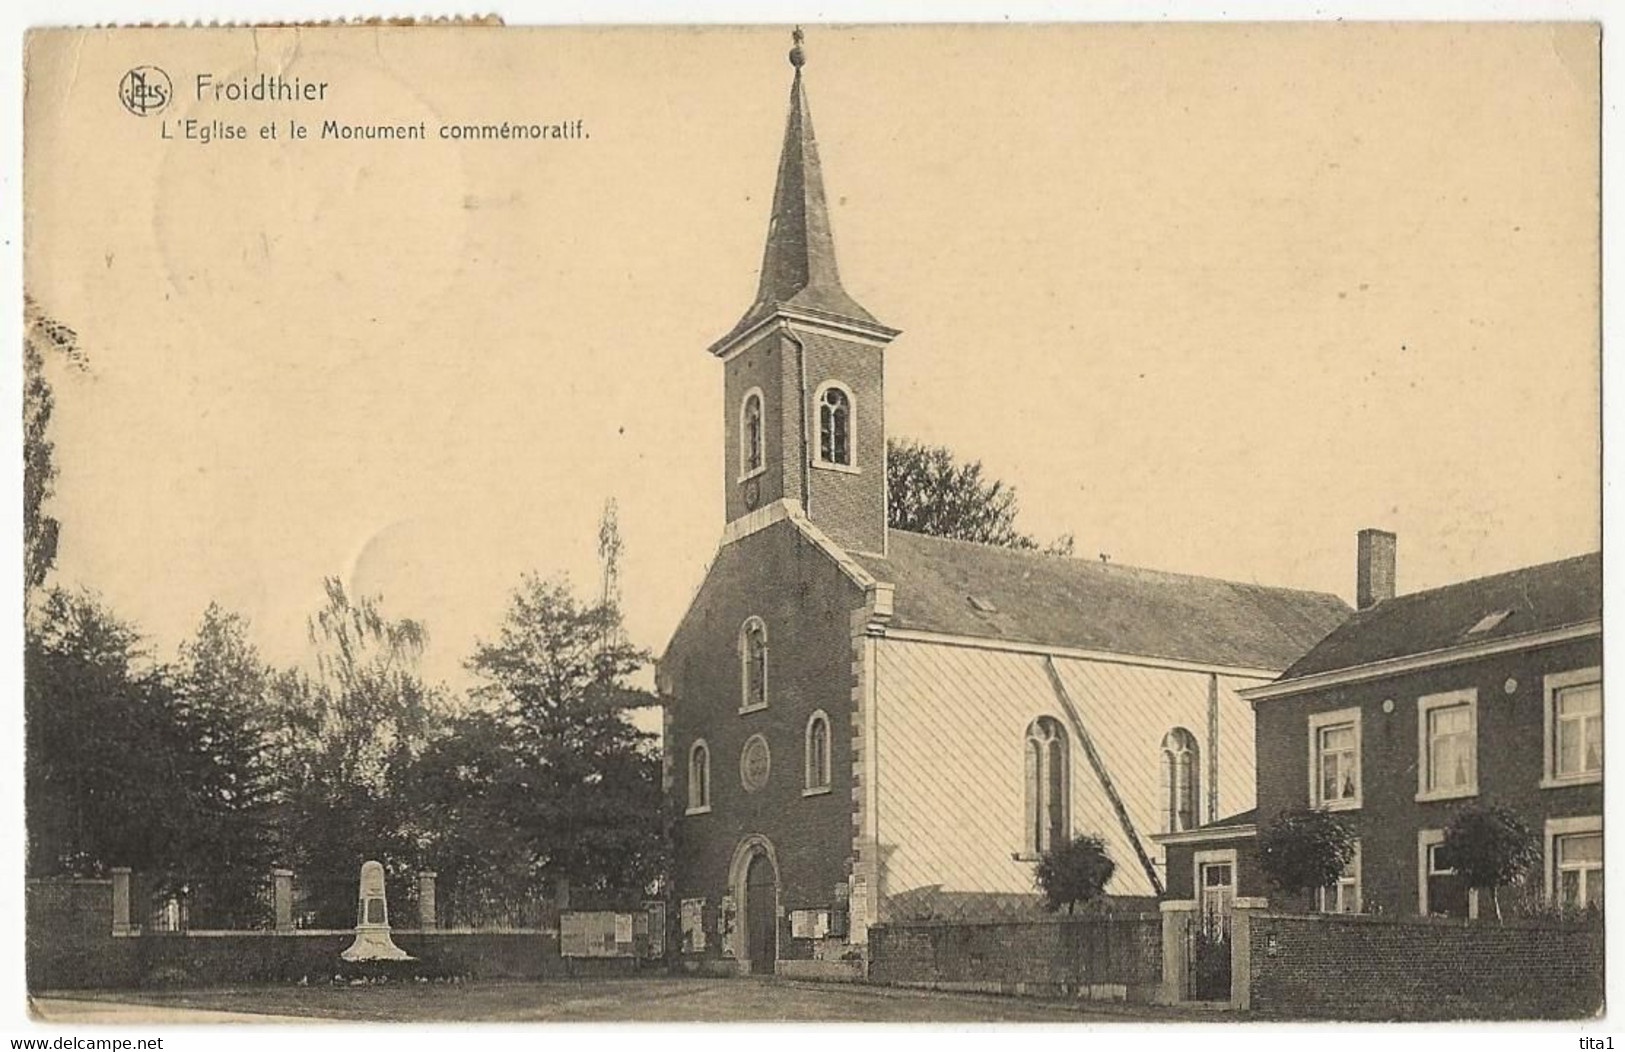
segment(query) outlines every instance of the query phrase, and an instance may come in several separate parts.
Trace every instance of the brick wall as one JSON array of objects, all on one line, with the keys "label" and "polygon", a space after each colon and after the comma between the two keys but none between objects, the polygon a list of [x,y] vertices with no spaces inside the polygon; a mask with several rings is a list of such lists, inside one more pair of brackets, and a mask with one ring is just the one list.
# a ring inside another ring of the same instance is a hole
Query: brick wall
[{"label": "brick wall", "polygon": [[[1601,640],[1593,639],[1505,654],[1373,681],[1333,687],[1301,696],[1263,700],[1256,704],[1256,742],[1260,830],[1284,809],[1308,804],[1308,716],[1349,707],[1361,709],[1362,807],[1343,813],[1361,838],[1363,899],[1368,910],[1375,908],[1389,914],[1416,914],[1418,907],[1418,831],[1443,828],[1461,805],[1491,800],[1511,805],[1538,834],[1547,817],[1602,815],[1601,783],[1543,790],[1540,785],[1543,773],[1543,677],[1550,673],[1601,665]],[[1417,802],[1418,700],[1421,696],[1468,688],[1477,688],[1478,797],[1461,800]],[[1269,890],[1243,892],[1271,895],[1272,905],[1303,908],[1307,901],[1290,902]],[[1383,712],[1384,701],[1393,701],[1393,712]],[[1511,693],[1506,692],[1509,679],[1517,684]]]},{"label": "brick wall", "polygon": [[[836,885],[846,881],[852,850],[852,774],[850,734],[852,670],[851,614],[863,597],[836,565],[789,522],[779,522],[723,549],[662,660],[660,672],[667,712],[667,748],[673,760],[671,787],[675,848],[674,899],[706,898],[709,916],[728,887],[729,869],[742,838],[757,833],[772,841],[778,865],[781,910],[832,908]],[[769,643],[768,708],[741,714],[738,628],[753,614],[766,622]],[[808,719],[817,709],[826,713],[831,731],[831,785],[829,793],[804,796],[804,743]],[[711,813],[687,816],[689,749],[702,736],[711,756]],[[771,756],[769,780],[761,790],[746,793],[741,784],[740,757],[745,740],[759,732],[768,740]],[[780,943],[781,956],[795,956],[786,920]],[[707,953],[720,950],[712,926]]]},{"label": "brick wall", "polygon": [[871,929],[869,979],[875,982],[946,989],[1114,1000],[1151,1001],[1161,980],[1161,919],[1156,913],[1104,914],[1026,922],[974,923],[891,923]]},{"label": "brick wall", "polygon": [[1249,945],[1252,1009],[1258,1014],[1331,1019],[1572,1018],[1595,1015],[1603,1004],[1605,947],[1602,926],[1548,920],[1460,921],[1437,918],[1262,914],[1252,920]]},{"label": "brick wall", "polygon": [[1164,873],[1166,898],[1174,900],[1192,900],[1196,898],[1195,879],[1195,856],[1197,852],[1232,850],[1236,852],[1235,892],[1236,896],[1268,898],[1279,894],[1270,884],[1258,864],[1256,836],[1242,837],[1219,837],[1205,842],[1168,844],[1164,846],[1166,864]]},{"label": "brick wall", "polygon": [[133,939],[112,937],[112,882],[108,880],[28,880],[25,885],[25,978],[29,990],[133,986],[140,976],[140,962]]}]

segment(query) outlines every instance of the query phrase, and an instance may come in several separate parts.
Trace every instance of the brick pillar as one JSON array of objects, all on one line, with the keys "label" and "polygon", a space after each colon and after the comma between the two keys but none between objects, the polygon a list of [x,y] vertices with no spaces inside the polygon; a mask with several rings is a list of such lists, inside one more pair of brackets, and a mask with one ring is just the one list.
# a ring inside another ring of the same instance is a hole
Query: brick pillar
[{"label": "brick pillar", "polygon": [[293,871],[289,869],[280,868],[272,870],[273,886],[274,920],[275,930],[279,932],[290,932],[296,929],[293,916]]},{"label": "brick pillar", "polygon": [[1232,903],[1232,917],[1231,1008],[1243,1011],[1250,1009],[1251,952],[1250,937],[1253,917],[1267,909],[1267,899],[1238,897]]},{"label": "brick pillar", "polygon": [[131,887],[131,869],[127,867],[113,867],[110,871],[112,882],[112,932],[116,936],[132,934],[131,913],[132,898]]},{"label": "brick pillar", "polygon": [[1196,912],[1196,902],[1192,900],[1168,900],[1160,904],[1163,924],[1162,937],[1162,982],[1158,997],[1158,1004],[1174,1004],[1186,1000],[1190,967],[1188,934]]},{"label": "brick pillar", "polygon": [[433,871],[419,871],[418,876],[418,894],[419,928],[424,931],[432,931],[438,929],[436,894],[436,883],[437,873]]}]

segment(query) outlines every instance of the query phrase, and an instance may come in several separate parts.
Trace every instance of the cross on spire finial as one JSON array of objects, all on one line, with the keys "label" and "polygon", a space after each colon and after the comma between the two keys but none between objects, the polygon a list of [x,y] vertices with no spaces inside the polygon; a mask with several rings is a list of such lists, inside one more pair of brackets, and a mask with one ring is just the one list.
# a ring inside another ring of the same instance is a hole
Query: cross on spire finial
[{"label": "cross on spire finial", "polygon": [[805,64],[805,53],[803,48],[804,34],[802,28],[798,25],[793,28],[792,36],[793,46],[789,53],[790,64],[798,70]]}]

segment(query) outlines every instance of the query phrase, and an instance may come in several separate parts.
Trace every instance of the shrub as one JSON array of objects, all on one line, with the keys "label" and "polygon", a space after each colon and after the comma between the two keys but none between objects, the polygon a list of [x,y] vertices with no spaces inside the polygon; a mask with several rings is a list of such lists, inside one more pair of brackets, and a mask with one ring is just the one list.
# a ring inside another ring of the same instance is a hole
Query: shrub
[{"label": "shrub", "polygon": [[1541,859],[1541,846],[1538,837],[1516,813],[1504,805],[1489,803],[1466,807],[1455,813],[1446,828],[1439,861],[1455,870],[1469,888],[1488,890],[1498,921],[1502,916],[1498,889],[1520,882]]},{"label": "shrub", "polygon": [[1045,909],[1056,913],[1064,907],[1070,915],[1078,904],[1087,904],[1099,899],[1115,871],[1115,864],[1100,837],[1091,835],[1073,839],[1046,852],[1035,869],[1035,883],[1043,895]]},{"label": "shrub", "polygon": [[1261,833],[1258,844],[1260,866],[1271,883],[1280,890],[1291,893],[1308,892],[1335,884],[1353,856],[1355,840],[1347,825],[1323,810],[1297,808],[1280,813]]}]

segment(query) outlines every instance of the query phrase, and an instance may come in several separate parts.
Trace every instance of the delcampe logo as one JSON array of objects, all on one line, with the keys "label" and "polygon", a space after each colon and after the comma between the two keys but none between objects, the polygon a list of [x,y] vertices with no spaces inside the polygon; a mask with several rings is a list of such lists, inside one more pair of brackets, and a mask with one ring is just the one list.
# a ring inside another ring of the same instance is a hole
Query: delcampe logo
[{"label": "delcampe logo", "polygon": [[173,96],[172,82],[165,71],[156,66],[144,65],[130,69],[123,77],[119,86],[120,101],[130,113],[142,117],[158,113],[165,109]]}]

